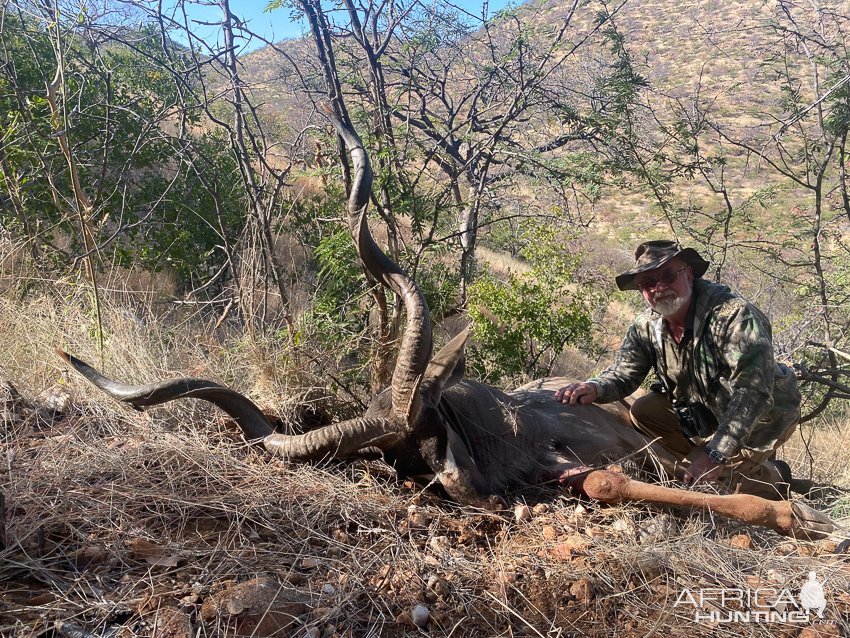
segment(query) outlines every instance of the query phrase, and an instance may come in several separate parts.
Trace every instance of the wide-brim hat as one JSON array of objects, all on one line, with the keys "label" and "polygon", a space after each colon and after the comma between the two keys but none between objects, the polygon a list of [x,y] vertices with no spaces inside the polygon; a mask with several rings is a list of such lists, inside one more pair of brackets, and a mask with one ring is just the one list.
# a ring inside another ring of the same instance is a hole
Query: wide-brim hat
[{"label": "wide-brim hat", "polygon": [[694,277],[701,277],[707,270],[710,264],[706,261],[692,248],[682,248],[677,242],[669,240],[652,240],[640,244],[635,251],[635,268],[618,275],[615,279],[617,285],[620,290],[638,290],[635,280],[637,275],[644,272],[658,268],[677,257],[686,262],[692,269]]}]

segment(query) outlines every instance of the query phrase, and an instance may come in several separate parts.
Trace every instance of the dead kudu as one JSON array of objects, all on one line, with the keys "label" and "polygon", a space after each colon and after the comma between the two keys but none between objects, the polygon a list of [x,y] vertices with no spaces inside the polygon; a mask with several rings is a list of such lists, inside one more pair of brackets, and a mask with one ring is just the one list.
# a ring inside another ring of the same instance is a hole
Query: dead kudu
[{"label": "dead kudu", "polygon": [[457,336],[432,357],[432,332],[427,305],[415,282],[378,248],[368,229],[366,213],[373,178],[367,153],[355,132],[338,122],[334,122],[353,159],[354,179],[348,206],[349,223],[362,265],[374,278],[404,300],[406,323],[390,388],[378,395],[363,416],[299,435],[278,434],[256,405],[239,393],[204,379],[182,378],[139,386],[124,385],[106,378],[80,360],[60,351],[61,356],[89,381],[113,397],[140,409],[180,398],[196,398],[212,402],[236,420],[247,439],[284,458],[303,461],[354,457],[367,450],[380,449],[385,459],[401,476],[435,478],[455,502],[487,507],[499,504],[508,491],[559,477],[574,489],[605,503],[641,501],[707,510],[751,524],[765,526],[785,535],[809,538],[824,537],[835,528],[827,516],[800,503],[776,502],[748,495],[715,495],[635,481],[616,471],[591,469],[628,456],[639,463],[661,468],[673,477],[681,472],[667,452],[628,426],[622,416],[598,406],[568,406],[554,401],[552,391],[561,381],[539,382],[509,393],[463,378],[466,333]]}]

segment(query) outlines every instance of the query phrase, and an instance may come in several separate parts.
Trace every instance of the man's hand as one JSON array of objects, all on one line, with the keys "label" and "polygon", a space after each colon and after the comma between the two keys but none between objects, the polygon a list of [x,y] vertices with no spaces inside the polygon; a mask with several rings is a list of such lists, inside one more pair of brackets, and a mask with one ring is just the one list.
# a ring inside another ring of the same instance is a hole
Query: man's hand
[{"label": "man's hand", "polygon": [[704,450],[685,470],[684,483],[696,485],[702,483],[716,481],[720,474],[723,466],[714,462],[708,456]]},{"label": "man's hand", "polygon": [[594,383],[584,382],[579,383],[574,383],[558,390],[555,394],[556,401],[566,404],[579,404],[584,405],[589,404],[595,401],[598,394],[597,387]]}]

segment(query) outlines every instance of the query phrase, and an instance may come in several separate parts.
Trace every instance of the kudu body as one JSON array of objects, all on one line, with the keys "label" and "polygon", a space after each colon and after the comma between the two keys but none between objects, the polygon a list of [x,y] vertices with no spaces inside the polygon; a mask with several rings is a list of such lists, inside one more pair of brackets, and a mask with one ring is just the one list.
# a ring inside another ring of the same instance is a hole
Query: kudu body
[{"label": "kudu body", "polygon": [[590,468],[626,457],[674,476],[679,471],[672,455],[631,428],[616,408],[564,405],[553,400],[553,391],[561,381],[536,382],[509,393],[463,378],[466,332],[454,338],[433,357],[430,321],[426,304],[415,282],[379,249],[369,232],[365,212],[371,190],[372,174],[367,154],[355,132],[331,116],[351,155],[354,166],[354,179],[348,205],[349,223],[362,265],[377,281],[393,290],[404,302],[407,320],[390,388],[377,396],[362,417],[338,423],[300,435],[278,434],[262,413],[247,397],[207,380],[184,378],[133,387],[109,380],[84,363],[60,350],[60,355],[91,382],[115,398],[139,408],[182,398],[201,398],[216,404],[235,419],[247,438],[274,454],[293,460],[317,460],[330,457],[349,458],[376,447],[401,476],[436,478],[453,501],[486,507],[498,503],[512,489],[560,478],[573,488],[605,502],[639,500],[706,509],[753,524],[764,525],[786,535],[819,537],[832,531],[832,522],[822,514],[799,503],[774,502],[748,495],[714,495],[647,484],[629,479],[620,473]]}]

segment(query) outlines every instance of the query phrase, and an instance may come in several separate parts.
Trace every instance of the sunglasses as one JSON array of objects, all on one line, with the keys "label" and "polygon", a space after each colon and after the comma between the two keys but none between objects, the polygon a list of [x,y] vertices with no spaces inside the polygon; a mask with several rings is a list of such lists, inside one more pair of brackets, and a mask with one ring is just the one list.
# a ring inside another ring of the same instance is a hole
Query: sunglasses
[{"label": "sunglasses", "polygon": [[656,288],[658,284],[662,283],[669,286],[676,282],[681,272],[688,268],[688,266],[684,266],[676,271],[666,271],[662,273],[655,278],[645,278],[636,282],[638,289],[644,292],[652,290]]}]

